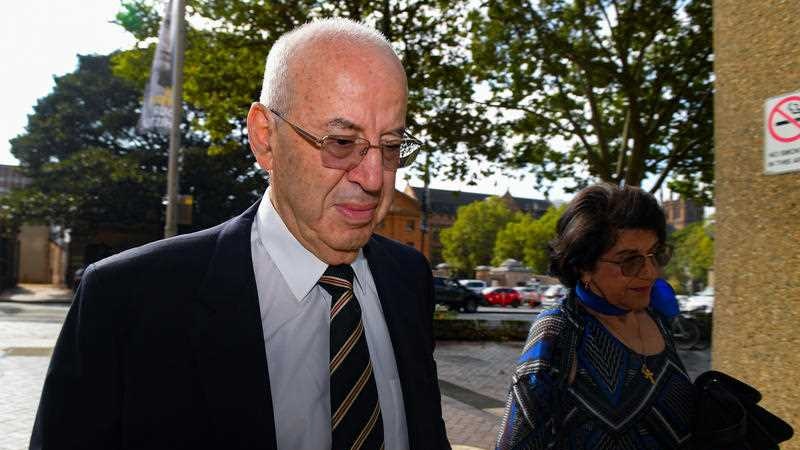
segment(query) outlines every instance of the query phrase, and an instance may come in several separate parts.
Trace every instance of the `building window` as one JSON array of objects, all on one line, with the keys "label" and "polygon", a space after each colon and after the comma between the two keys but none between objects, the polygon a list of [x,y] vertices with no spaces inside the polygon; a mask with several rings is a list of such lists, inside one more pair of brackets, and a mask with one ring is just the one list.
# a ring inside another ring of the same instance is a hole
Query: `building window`
[{"label": "building window", "polygon": [[406,223],[406,227],[405,227],[407,231],[413,231],[415,228],[415,221],[413,220],[407,220]]}]

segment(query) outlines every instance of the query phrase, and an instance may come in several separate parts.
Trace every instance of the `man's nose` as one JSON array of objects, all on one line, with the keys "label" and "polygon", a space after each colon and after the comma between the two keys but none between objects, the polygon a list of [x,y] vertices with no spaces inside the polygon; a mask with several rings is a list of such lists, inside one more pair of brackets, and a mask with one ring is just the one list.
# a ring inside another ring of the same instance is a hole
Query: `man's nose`
[{"label": "man's nose", "polygon": [[382,188],[383,182],[383,160],[382,151],[379,146],[373,145],[366,149],[365,154],[359,164],[348,172],[348,180],[359,184],[365,192],[377,192]]}]

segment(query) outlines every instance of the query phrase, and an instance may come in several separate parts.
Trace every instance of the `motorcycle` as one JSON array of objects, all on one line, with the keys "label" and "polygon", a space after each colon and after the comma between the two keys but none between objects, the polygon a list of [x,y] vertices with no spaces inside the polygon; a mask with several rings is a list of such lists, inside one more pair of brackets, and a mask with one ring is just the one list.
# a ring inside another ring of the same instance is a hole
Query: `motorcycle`
[{"label": "motorcycle", "polygon": [[710,345],[710,334],[707,329],[710,328],[705,324],[710,324],[710,315],[705,308],[700,307],[689,311],[682,311],[672,320],[671,327],[674,342],[677,348],[681,350],[706,350]]}]

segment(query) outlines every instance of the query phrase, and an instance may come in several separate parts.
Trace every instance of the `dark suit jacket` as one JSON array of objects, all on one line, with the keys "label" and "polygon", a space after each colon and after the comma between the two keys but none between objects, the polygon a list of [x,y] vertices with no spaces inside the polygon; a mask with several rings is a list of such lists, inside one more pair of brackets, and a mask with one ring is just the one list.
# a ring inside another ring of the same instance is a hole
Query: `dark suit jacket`
[{"label": "dark suit jacket", "polygon": [[[31,440],[31,449],[272,449],[276,446],[269,378],[250,245],[251,227],[258,203],[240,216],[211,229],[149,244],[100,261],[87,269],[59,337],[48,370]],[[411,448],[449,448],[441,415],[440,396],[434,359],[432,328],[433,294],[430,268],[422,255],[413,249],[374,235],[364,249],[378,292],[394,350],[403,396]]]}]

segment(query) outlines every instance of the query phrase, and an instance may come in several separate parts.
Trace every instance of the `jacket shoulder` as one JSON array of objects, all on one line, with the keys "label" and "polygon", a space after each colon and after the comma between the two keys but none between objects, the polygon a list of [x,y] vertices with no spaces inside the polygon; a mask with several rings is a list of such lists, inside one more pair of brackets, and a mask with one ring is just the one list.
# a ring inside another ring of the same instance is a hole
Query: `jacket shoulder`
[{"label": "jacket shoulder", "polygon": [[213,253],[219,235],[225,224],[221,224],[214,227],[196,232],[160,240],[127,250],[99,261],[93,264],[93,272],[99,275],[104,274],[114,275],[123,272],[134,271],[140,273],[168,273],[175,275],[181,272],[190,271],[196,274],[203,264],[208,261]]},{"label": "jacket shoulder", "polygon": [[374,233],[368,246],[378,246],[382,248],[386,254],[390,256],[402,264],[419,264],[422,260],[427,268],[429,266],[427,259],[422,253],[413,247],[401,243],[392,239]]},{"label": "jacket shoulder", "polygon": [[559,369],[557,359],[558,353],[564,344],[565,330],[569,325],[567,317],[561,306],[542,311],[532,325],[515,369],[515,375],[519,378],[536,373],[549,372],[553,369]]}]

